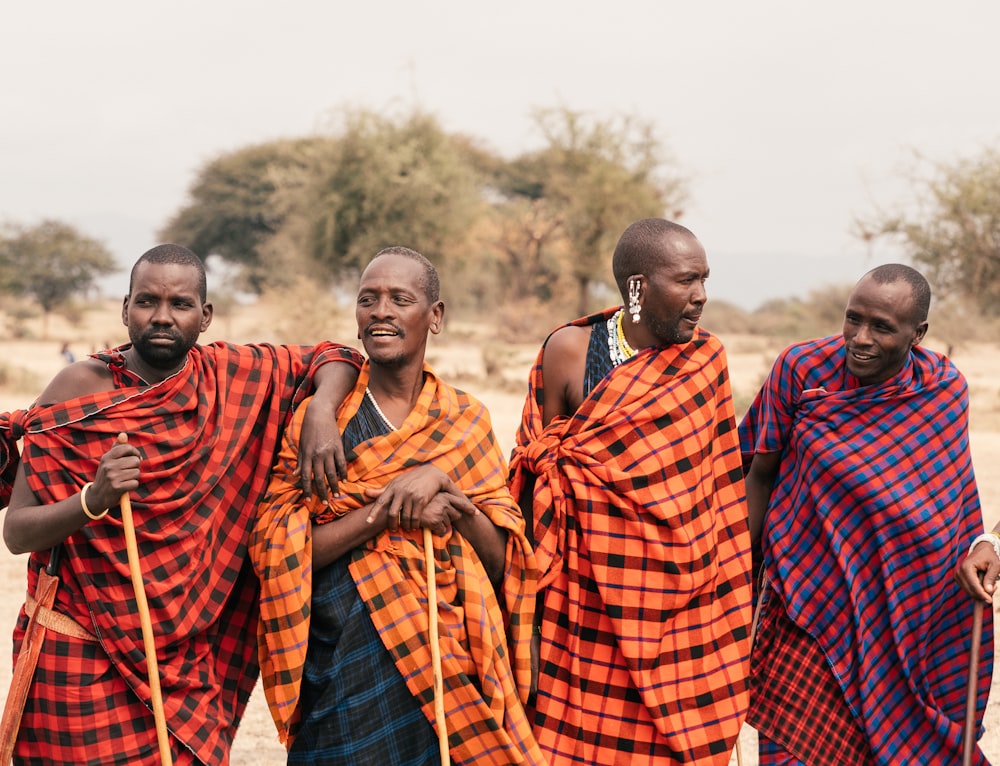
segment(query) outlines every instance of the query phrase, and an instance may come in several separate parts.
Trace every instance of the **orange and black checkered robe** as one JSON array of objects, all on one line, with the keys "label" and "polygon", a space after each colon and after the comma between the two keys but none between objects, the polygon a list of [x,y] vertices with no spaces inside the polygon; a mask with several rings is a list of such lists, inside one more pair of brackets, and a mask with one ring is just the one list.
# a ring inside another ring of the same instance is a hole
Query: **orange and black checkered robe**
[{"label": "orange and black checkered robe", "polygon": [[[542,351],[535,365],[511,466],[511,492],[518,498],[527,482],[534,480],[533,519],[542,613],[540,674],[534,724],[536,736],[551,764],[727,764],[746,713],[751,599],[749,534],[740,456],[724,348],[716,338],[700,328],[688,344],[646,349],[613,370],[588,395],[572,418],[558,418],[542,428]],[[607,319],[612,310],[574,322],[584,327]]]},{"label": "orange and black checkered robe", "polygon": [[[167,724],[176,763],[227,765],[232,740],[257,676],[255,640],[257,588],[245,558],[249,533],[283,429],[297,404],[309,393],[312,372],[326,361],[345,360],[359,366],[361,357],[351,349],[326,343],[313,347],[240,346],[217,343],[192,348],[183,370],[154,386],[134,385],[20,413],[17,425],[24,428],[23,462],[29,486],[43,504],[71,496],[95,476],[100,459],[123,431],[142,454],[140,488],[130,496],[156,647]],[[48,631],[18,737],[15,759],[48,758],[45,762],[91,764],[159,764],[142,637],[118,508],[86,524],[64,541],[55,607],[100,638],[100,646]],[[48,562],[48,552],[32,553],[28,563],[28,591],[34,593],[39,568]],[[23,608],[15,635],[15,653],[26,622]]]},{"label": "orange and black checkered robe", "polygon": [[[382,487],[410,467],[430,463],[441,469],[494,524],[508,532],[506,563],[501,589],[496,595],[473,547],[456,529],[434,539],[440,640],[450,752],[453,763],[474,765],[545,764],[522,706],[530,681],[529,647],[536,572],[522,517],[506,486],[506,463],[496,443],[487,410],[472,397],[445,384],[425,366],[425,382],[415,407],[399,430],[359,444],[349,457],[347,481],[340,483],[341,494],[328,510],[320,505],[305,506],[295,482],[297,420],[289,428],[254,532],[251,556],[262,584],[259,648],[263,686],[280,738],[289,743],[294,734],[308,639],[312,573],[310,523],[329,523],[369,502],[363,490]],[[349,568],[382,641],[428,720],[434,725],[433,686],[422,531],[385,531],[354,552]],[[360,405],[368,382],[368,366],[364,366],[353,394],[343,404],[338,418],[342,432]]]}]

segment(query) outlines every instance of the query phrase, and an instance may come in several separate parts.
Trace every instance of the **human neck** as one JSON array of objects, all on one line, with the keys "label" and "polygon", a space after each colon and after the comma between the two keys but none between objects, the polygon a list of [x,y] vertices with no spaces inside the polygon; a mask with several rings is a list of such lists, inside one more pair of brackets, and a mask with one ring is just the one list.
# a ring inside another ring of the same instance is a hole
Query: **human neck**
[{"label": "human neck", "polygon": [[408,370],[383,370],[372,366],[369,373],[368,391],[374,397],[384,416],[394,427],[399,427],[415,406],[423,386],[423,376],[422,369],[415,374]]},{"label": "human neck", "polygon": [[151,385],[161,382],[179,371],[184,365],[186,357],[176,366],[168,370],[151,366],[144,360],[134,347],[130,345],[122,353],[126,367],[134,373],[147,384]]},{"label": "human neck", "polygon": [[642,325],[634,323],[631,318],[627,313],[623,313],[621,320],[621,328],[624,339],[628,346],[635,352],[656,344]]}]

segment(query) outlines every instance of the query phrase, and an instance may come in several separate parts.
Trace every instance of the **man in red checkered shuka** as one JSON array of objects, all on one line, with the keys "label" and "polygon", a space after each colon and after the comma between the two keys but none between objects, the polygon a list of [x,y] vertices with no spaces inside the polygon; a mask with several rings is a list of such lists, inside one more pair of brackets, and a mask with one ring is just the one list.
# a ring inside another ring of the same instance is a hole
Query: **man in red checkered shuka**
[{"label": "man in red checkered shuka", "polygon": [[23,434],[23,449],[4,526],[5,542],[14,553],[28,552],[28,593],[33,595],[39,575],[57,549],[59,584],[51,610],[37,605],[30,595],[13,635],[17,657],[31,615],[47,628],[13,749],[15,763],[160,764],[138,611],[129,573],[119,502],[123,492],[130,495],[160,674],[164,710],[174,764],[228,765],[231,744],[256,678],[257,582],[246,560],[248,535],[284,428],[298,403],[316,387],[321,406],[312,405],[314,444],[337,445],[303,461],[303,484],[336,483],[337,464],[344,467],[334,415],[336,406],[353,385],[361,359],[355,351],[332,343],[304,346],[197,344],[212,318],[203,263],[190,249],[164,244],[145,253],[134,266],[121,315],[132,343],[90,357],[61,369],[32,408],[9,416],[7,455],[16,460],[15,438]]}]

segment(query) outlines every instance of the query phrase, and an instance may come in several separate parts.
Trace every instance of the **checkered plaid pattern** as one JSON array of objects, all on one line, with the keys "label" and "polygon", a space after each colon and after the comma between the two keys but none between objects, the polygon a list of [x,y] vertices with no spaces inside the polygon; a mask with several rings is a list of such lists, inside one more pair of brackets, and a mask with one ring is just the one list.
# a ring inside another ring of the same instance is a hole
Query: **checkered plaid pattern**
[{"label": "checkered plaid pattern", "polygon": [[9,504],[19,460],[18,447],[18,442],[23,434],[23,423],[26,411],[20,410],[14,412],[0,413],[0,508],[5,508]]},{"label": "checkered plaid pattern", "polygon": [[288,766],[344,766],[348,764],[392,764],[396,766],[423,766],[440,763],[439,740],[419,701],[412,695],[392,656],[385,648],[369,616],[368,607],[360,597],[349,567],[351,557],[349,553],[329,565],[313,572],[309,644],[300,697],[301,717],[295,728],[293,741],[288,753]]},{"label": "checkered plaid pattern", "polygon": [[[746,711],[751,587],[749,546],[744,487],[725,353],[717,338],[700,329],[689,344],[643,350],[607,375],[569,419],[559,418],[542,429],[542,350],[534,367],[512,462],[511,490],[516,498],[534,478],[534,531],[543,605],[539,688],[535,705],[535,733],[551,764],[727,764]],[[614,310],[576,321],[582,327],[604,321]]]},{"label": "checkered plaid pattern", "polygon": [[[868,745],[865,733],[848,708],[839,685],[816,642],[806,633],[789,620],[778,598],[772,595],[765,603],[759,623],[751,663],[751,703],[747,722],[768,740],[782,747],[762,748],[760,766],[775,766],[781,759],[771,759],[766,750],[785,750],[799,761],[814,766],[874,766],[875,762]],[[767,693],[770,689],[783,689],[781,696]]]},{"label": "checkered plaid pattern", "polygon": [[758,766],[806,766],[803,762],[788,752],[784,747],[770,739],[764,734],[758,732],[758,758],[757,762]]},{"label": "checkered plaid pattern", "polygon": [[[914,347],[902,372],[881,384],[862,387],[847,371],[843,337],[838,336],[794,345],[782,353],[740,427],[742,447],[748,458],[754,451],[784,453],[766,518],[764,552],[768,577],[794,623],[809,633],[819,644],[841,686],[847,704],[864,729],[878,763],[958,763],[960,758],[973,603],[961,590],[951,574],[969,542],[983,527],[967,432],[968,393],[965,379],[945,357],[920,347]],[[985,615],[980,669],[978,711],[980,719],[985,709],[992,670],[993,641],[990,615]],[[779,689],[767,688],[760,693],[780,695]],[[977,750],[976,763],[987,763]]]},{"label": "checkered plaid pattern", "polygon": [[[251,555],[262,583],[260,657],[265,692],[281,737],[293,734],[308,636],[311,581],[310,516],[318,523],[336,523],[336,518],[365,505],[364,488],[384,486],[406,468],[431,463],[449,475],[483,513],[508,533],[507,563],[499,602],[473,547],[455,530],[435,540],[436,580],[440,619],[440,641],[451,758],[455,764],[544,764],[521,703],[530,682],[529,645],[536,573],[521,514],[506,488],[506,465],[493,436],[488,411],[473,398],[444,384],[425,366],[425,381],[417,403],[400,429],[362,443],[351,455],[348,480],[341,485],[342,497],[330,508],[304,506],[295,482],[297,420],[287,432],[254,533]],[[422,533],[418,530],[383,533],[355,552],[349,569],[382,641],[428,720],[434,723],[432,662],[429,640]],[[369,376],[364,366],[354,393],[344,402],[339,416],[342,431],[360,405]]]},{"label": "checkered plaid pattern", "polygon": [[[85,764],[92,766],[115,764],[160,764],[153,714],[134,694],[98,644],[48,631],[26,705],[13,762],[17,766],[55,766],[59,764]],[[195,766],[202,762],[176,738],[170,738],[174,766]],[[220,735],[231,738],[233,731],[225,732],[224,723]],[[72,687],[75,693],[67,694],[67,687]]]},{"label": "checkered plaid pattern", "polygon": [[[282,430],[297,403],[307,395],[312,371],[325,362],[341,359],[358,364],[356,351],[326,343],[314,348],[215,344],[193,348],[182,371],[153,387],[128,378],[120,354],[102,356],[126,387],[52,406],[35,408],[26,414],[23,463],[30,487],[42,503],[69,497],[94,476],[100,459],[123,431],[142,454],[140,488],[132,495],[132,508],[157,651],[167,724],[179,751],[190,750],[200,764],[228,764],[229,745],[257,675],[253,629],[256,618],[256,587],[245,557],[248,534]],[[44,714],[24,720],[16,754],[27,757],[40,737],[58,741],[59,763],[158,763],[152,718],[144,711],[150,700],[141,634],[118,509],[84,526],[64,541],[55,609],[70,616],[100,638],[100,652],[106,653],[111,671],[93,680],[77,646],[56,660],[46,656],[72,643],[61,639],[45,642],[40,663],[56,662],[54,680],[33,685],[30,706]],[[33,593],[38,571],[48,560],[47,551],[29,557],[28,590]],[[80,693],[85,701],[79,709],[66,702]],[[137,754],[153,742],[153,758]]]}]

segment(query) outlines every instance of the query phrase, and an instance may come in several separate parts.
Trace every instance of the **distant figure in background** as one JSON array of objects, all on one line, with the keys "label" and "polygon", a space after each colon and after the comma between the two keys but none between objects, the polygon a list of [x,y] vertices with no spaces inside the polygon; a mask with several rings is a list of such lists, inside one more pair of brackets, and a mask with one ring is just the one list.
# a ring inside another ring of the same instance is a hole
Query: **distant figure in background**
[{"label": "distant figure in background", "polygon": [[[983,529],[968,440],[968,387],[962,374],[943,356],[918,345],[926,333],[931,291],[924,277],[908,266],[890,263],[871,270],[857,283],[847,303],[842,335],[795,344],[781,353],[740,426],[752,536],[763,539],[763,561],[767,582],[751,666],[751,704],[747,722],[759,731],[761,764],[956,764],[960,762],[973,601],[961,597],[950,572],[970,539]],[[985,621],[977,714],[981,723],[990,686],[993,630]],[[976,749],[975,763],[986,765],[984,754]]]},{"label": "distant figure in background", "polygon": [[67,364],[71,364],[75,362],[75,356],[70,348],[68,343],[64,342],[60,351],[60,355],[63,357]]}]

